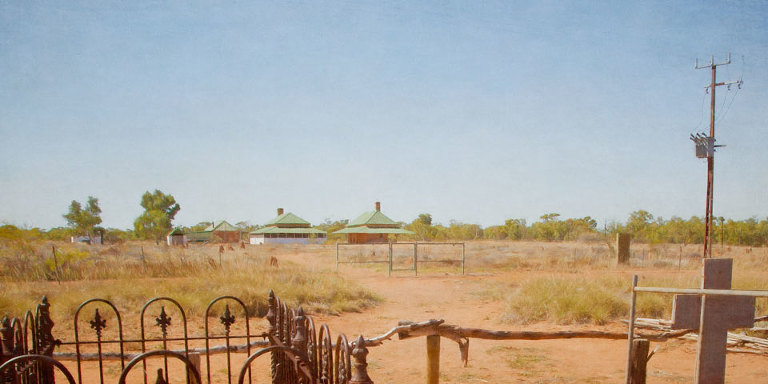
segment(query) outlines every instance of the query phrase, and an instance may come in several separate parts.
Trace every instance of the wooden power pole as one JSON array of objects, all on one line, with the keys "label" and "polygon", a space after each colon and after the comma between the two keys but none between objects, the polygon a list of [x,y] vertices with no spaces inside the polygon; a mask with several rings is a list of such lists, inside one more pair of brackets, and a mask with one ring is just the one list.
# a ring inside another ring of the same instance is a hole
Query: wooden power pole
[{"label": "wooden power pole", "polygon": [[741,87],[742,80],[716,83],[716,70],[718,66],[731,64],[730,53],[726,62],[716,63],[712,55],[709,64],[699,66],[697,59],[695,69],[711,68],[711,83],[707,88],[711,95],[710,131],[708,136],[703,135],[691,136],[691,138],[697,145],[697,157],[706,157],[708,166],[707,171],[707,187],[706,210],[705,221],[704,258],[711,258],[712,244],[713,200],[714,155],[716,145],[714,144],[715,140],[715,95],[716,87],[725,85],[728,86],[735,84]]}]

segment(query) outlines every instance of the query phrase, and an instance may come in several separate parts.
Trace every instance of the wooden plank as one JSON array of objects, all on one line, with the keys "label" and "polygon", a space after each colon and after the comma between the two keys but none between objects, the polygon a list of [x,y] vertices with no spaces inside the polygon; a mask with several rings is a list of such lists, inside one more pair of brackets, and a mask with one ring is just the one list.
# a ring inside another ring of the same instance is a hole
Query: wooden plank
[{"label": "wooden plank", "polygon": [[722,258],[724,259],[705,259],[702,271],[702,288],[707,289],[731,289],[732,271],[733,259]]},{"label": "wooden plank", "polygon": [[[708,313],[719,321],[724,329],[743,328],[750,328],[754,326],[755,303],[755,297],[743,296],[708,296],[709,305],[712,305]],[[674,300],[672,320],[672,329],[698,329],[700,325],[701,311],[701,297],[697,295],[675,295]]]}]

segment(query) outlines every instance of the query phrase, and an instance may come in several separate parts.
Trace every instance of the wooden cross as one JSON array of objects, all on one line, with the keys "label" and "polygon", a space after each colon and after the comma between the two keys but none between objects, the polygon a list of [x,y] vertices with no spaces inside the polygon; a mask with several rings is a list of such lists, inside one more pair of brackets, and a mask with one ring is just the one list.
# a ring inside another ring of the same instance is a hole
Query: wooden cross
[{"label": "wooden cross", "polygon": [[[725,382],[725,375],[727,330],[734,328],[749,328],[754,325],[755,303],[755,297],[745,296],[687,295],[674,295],[674,304],[672,318],[672,329],[698,329],[699,332],[695,379],[695,384],[720,384]],[[704,259],[703,268],[702,289],[731,289],[733,259]]]}]

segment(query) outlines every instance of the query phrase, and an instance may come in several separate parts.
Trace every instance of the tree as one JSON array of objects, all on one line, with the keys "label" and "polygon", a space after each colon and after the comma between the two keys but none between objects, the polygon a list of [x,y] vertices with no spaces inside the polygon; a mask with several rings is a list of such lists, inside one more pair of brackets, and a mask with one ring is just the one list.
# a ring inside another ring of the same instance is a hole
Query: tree
[{"label": "tree", "polygon": [[180,209],[180,205],[175,200],[173,196],[169,194],[167,195],[156,189],[154,193],[146,192],[142,195],[141,206],[146,210],[134,221],[134,227],[137,237],[148,239],[154,239],[157,245],[172,228],[172,221]]},{"label": "tree", "polygon": [[505,221],[506,237],[513,240],[520,240],[525,238],[527,234],[527,227],[526,220],[521,218],[522,219],[509,219]]},{"label": "tree", "polygon": [[423,241],[430,240],[434,239],[434,230],[432,226],[432,219],[431,214],[427,213],[422,213],[408,225],[405,225],[405,229],[412,231],[415,235],[416,239]]},{"label": "tree", "polygon": [[421,213],[423,214],[419,214],[417,220],[423,224],[427,226],[431,226],[432,224],[432,219],[431,214],[427,213]]},{"label": "tree", "polygon": [[83,234],[89,236],[89,244],[93,237],[94,227],[102,222],[100,215],[102,212],[98,205],[98,199],[91,196],[89,196],[85,209],[83,209],[81,204],[77,201],[73,200],[70,205],[68,213],[62,216],[67,220],[67,224],[78,234]]}]

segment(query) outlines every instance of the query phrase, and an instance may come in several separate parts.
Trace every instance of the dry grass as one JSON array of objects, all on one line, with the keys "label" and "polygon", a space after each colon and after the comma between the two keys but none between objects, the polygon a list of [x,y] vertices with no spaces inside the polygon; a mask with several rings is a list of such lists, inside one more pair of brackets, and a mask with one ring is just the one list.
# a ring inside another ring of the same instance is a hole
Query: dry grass
[{"label": "dry grass", "polygon": [[[85,299],[100,297],[113,300],[123,308],[138,308],[150,297],[165,296],[177,298],[191,314],[201,314],[210,300],[221,295],[233,295],[245,300],[251,313],[264,314],[267,290],[272,289],[292,305],[301,305],[313,312],[334,313],[362,310],[378,301],[378,297],[330,271],[315,272],[283,261],[278,269],[267,266],[269,257],[303,253],[333,258],[334,245],[289,245],[249,247],[225,252],[219,262],[218,245],[174,248],[139,242],[101,247],[72,244],[57,244],[57,256],[54,263],[50,243],[17,243],[0,244],[0,279],[4,289],[0,299],[0,313],[19,315],[36,304],[42,295],[49,295],[55,310],[70,313]],[[548,321],[559,323],[600,323],[627,318],[631,275],[641,274],[640,286],[699,287],[700,246],[633,244],[633,254],[630,266],[616,266],[610,245],[601,241],[551,243],[499,241],[466,242],[467,268],[468,273],[492,273],[500,270],[522,272],[516,281],[486,282],[476,295],[504,302],[508,307],[503,320],[521,323]],[[715,247],[715,257],[734,257],[734,289],[768,289],[768,249],[729,247],[722,249]],[[637,301],[638,315],[647,317],[670,318],[672,295],[640,294]],[[342,249],[347,259],[360,261],[386,259],[387,245]],[[420,260],[447,260],[460,258],[460,249],[454,246],[436,246],[419,250]],[[436,264],[419,265],[420,273],[460,273],[460,265]],[[403,245],[394,247],[395,267],[408,267],[412,248]],[[768,314],[768,299],[758,299],[758,314]],[[385,264],[367,264],[385,274]]]},{"label": "dry grass", "polygon": [[[266,312],[266,295],[271,288],[285,301],[294,306],[302,306],[311,313],[338,313],[346,311],[359,311],[380,301],[375,294],[333,273],[318,273],[283,261],[279,268],[269,267],[267,253],[291,252],[291,247],[276,249],[250,249],[224,252],[219,265],[218,246],[197,246],[185,249],[136,243],[111,247],[90,247],[83,245],[61,245],[57,252],[57,269],[45,254],[32,253],[23,258],[6,257],[2,259],[3,269],[0,273],[4,287],[0,302],[0,312],[18,316],[35,306],[43,295],[47,295],[53,306],[54,315],[72,314],[81,302],[96,297],[112,301],[120,308],[129,308],[136,312],[149,299],[159,296],[171,297],[180,302],[190,316],[203,314],[210,300],[223,295],[236,296],[245,302],[250,313],[261,316]],[[42,249],[51,249],[46,245],[36,245]]]},{"label": "dry grass", "polygon": [[[502,301],[508,306],[501,320],[516,323],[527,323],[545,321],[561,324],[576,323],[602,323],[627,318],[629,309],[631,274],[641,274],[640,286],[694,288],[700,285],[700,262],[698,247],[635,245],[630,267],[617,266],[607,244],[584,243],[478,242],[469,244],[468,250],[473,256],[472,271],[514,270],[538,272],[529,277],[525,277],[517,281],[487,283],[476,293],[480,296]],[[768,249],[726,248],[718,257],[734,257],[734,289],[768,290]],[[659,318],[671,317],[672,295],[643,293],[637,296],[637,312],[639,316]],[[768,299],[757,299],[757,315],[768,313]]]}]

